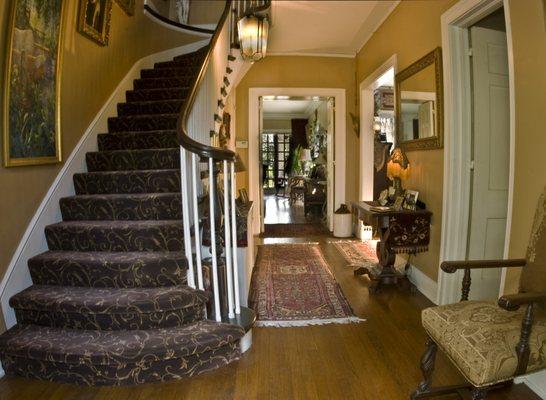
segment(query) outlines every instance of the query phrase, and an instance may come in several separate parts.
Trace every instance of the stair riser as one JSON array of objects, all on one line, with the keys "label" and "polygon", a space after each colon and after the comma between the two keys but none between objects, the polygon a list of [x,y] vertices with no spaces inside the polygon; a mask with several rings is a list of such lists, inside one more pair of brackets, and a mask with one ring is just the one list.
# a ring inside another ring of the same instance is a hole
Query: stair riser
[{"label": "stair riser", "polygon": [[153,382],[164,382],[198,375],[202,373],[220,368],[240,358],[239,343],[231,343],[214,350],[185,357],[165,360],[156,360],[151,357],[144,358],[140,363],[113,363],[109,365],[92,364],[88,359],[78,363],[64,363],[3,355],[1,359],[3,367],[7,375],[15,375],[28,378],[89,386],[117,386],[134,385]]},{"label": "stair riser", "polygon": [[168,170],[166,171],[152,172],[138,171],[128,174],[78,174],[74,175],[74,185],[76,194],[110,194],[133,193],[152,193],[175,192],[180,192],[181,186],[179,170]]},{"label": "stair riser", "polygon": [[126,92],[126,98],[127,102],[159,101],[162,100],[185,100],[189,92],[188,88],[172,88],[170,89],[162,89],[140,90],[131,90]]},{"label": "stair riser", "polygon": [[170,77],[134,79],[133,85],[135,90],[150,89],[167,88],[188,86],[192,83],[193,77],[187,76],[182,76],[178,77]]},{"label": "stair riser", "polygon": [[141,117],[137,116],[117,117],[112,117],[108,119],[108,131],[111,133],[117,132],[140,131],[171,130],[175,130],[177,126],[178,114],[166,116],[162,115]]},{"label": "stair riser", "polygon": [[131,228],[111,227],[107,228],[89,227],[70,227],[54,225],[47,226],[45,230],[49,250],[72,251],[183,251],[183,233],[182,222],[137,229]]},{"label": "stair riser", "polygon": [[176,132],[172,131],[167,131],[150,134],[146,133],[142,134],[98,134],[98,145],[99,151],[125,150],[146,149],[175,148],[178,146],[178,142]]},{"label": "stair riser", "polygon": [[124,265],[108,263],[104,264],[78,262],[74,260],[57,260],[53,262],[43,262],[38,258],[31,258],[28,263],[33,284],[47,285],[89,287],[106,288],[104,287],[121,288],[156,287],[183,285],[187,284],[186,273],[187,263],[185,259],[173,260],[161,260],[157,262],[149,261]]},{"label": "stair riser", "polygon": [[18,323],[23,324],[31,324],[58,328],[73,329],[96,330],[133,330],[137,329],[142,330],[179,327],[191,323],[198,321],[204,318],[204,311],[203,307],[195,307],[190,309],[172,310],[162,312],[144,313],[102,314],[89,314],[87,310],[83,309],[78,313],[44,311],[14,309]]},{"label": "stair riser", "polygon": [[180,113],[184,100],[170,100],[169,101],[141,102],[120,103],[117,107],[118,111],[118,116],[149,115],[152,114],[175,114]]},{"label": "stair riser", "polygon": [[141,70],[141,75],[140,75],[142,79],[151,78],[168,78],[186,76],[193,76],[199,72],[200,67],[190,66],[179,68],[161,68],[147,69]]},{"label": "stair riser", "polygon": [[142,170],[167,169],[176,169],[180,168],[180,161],[179,148],[166,151],[153,151],[141,152],[137,151],[109,152],[104,152],[88,153],[86,156],[88,172],[101,171],[119,171]]},{"label": "stair riser", "polygon": [[128,197],[119,199],[94,199],[74,197],[66,198],[61,199],[60,203],[62,216],[64,221],[93,220],[178,220],[182,219],[182,206],[180,194],[164,195],[163,196],[151,195],[147,198],[132,198]]}]

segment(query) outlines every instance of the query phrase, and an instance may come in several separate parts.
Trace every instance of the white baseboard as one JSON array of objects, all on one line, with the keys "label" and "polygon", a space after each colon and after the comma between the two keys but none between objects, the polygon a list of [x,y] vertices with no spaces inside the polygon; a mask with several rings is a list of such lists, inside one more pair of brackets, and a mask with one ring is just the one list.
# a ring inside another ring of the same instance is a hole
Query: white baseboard
[{"label": "white baseboard", "polygon": [[413,283],[419,291],[435,304],[437,304],[437,299],[438,283],[419,270],[419,269],[412,265],[410,265],[410,269],[408,272],[408,277],[411,283]]},{"label": "white baseboard", "polygon": [[516,378],[515,381],[517,383],[523,383],[525,384],[542,399],[546,399],[546,371],[542,371],[540,372],[534,373],[520,377]]},{"label": "white baseboard", "polygon": [[22,238],[0,283],[0,301],[6,327],[9,328],[16,324],[15,314],[9,305],[9,299],[15,294],[23,290],[32,284],[27,262],[29,258],[47,250],[47,245],[44,232],[46,226],[62,220],[58,201],[63,197],[74,195],[74,191],[72,178],[75,173],[86,172],[85,153],[97,150],[97,134],[103,132],[107,132],[107,121],[108,117],[117,115],[117,104],[125,101],[125,91],[132,89],[133,80],[139,77],[140,70],[146,68],[152,68],[155,62],[170,60],[177,55],[190,53],[208,44],[208,39],[198,41],[190,44],[152,54],[138,60],[124,77],[92,121],[69,156],[46,194],[28,226]]}]

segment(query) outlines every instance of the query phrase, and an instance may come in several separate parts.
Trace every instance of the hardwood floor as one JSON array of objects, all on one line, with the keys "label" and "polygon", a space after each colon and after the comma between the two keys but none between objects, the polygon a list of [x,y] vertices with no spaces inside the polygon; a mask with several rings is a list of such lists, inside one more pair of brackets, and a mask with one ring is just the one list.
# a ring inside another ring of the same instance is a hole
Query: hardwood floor
[{"label": "hardwood floor", "polygon": [[264,195],[265,203],[265,213],[264,224],[276,224],[297,223],[295,224],[314,222],[319,221],[319,217],[311,213],[306,217],[304,213],[304,207],[302,201],[297,201],[293,204],[289,204],[289,198],[273,195]]},{"label": "hardwood floor", "polygon": [[[56,384],[9,377],[0,380],[0,400],[71,399],[99,400],[182,399],[338,399],[391,400],[406,399],[420,380],[419,359],[423,350],[425,337],[420,322],[420,311],[431,304],[422,294],[415,295],[393,288],[386,288],[380,294],[369,296],[366,278],[353,276],[352,269],[344,265],[344,261],[333,245],[328,243],[333,238],[319,237],[288,239],[264,239],[264,243],[318,241],[339,283],[357,315],[368,320],[359,324],[317,326],[289,328],[253,328],[253,346],[239,361],[223,369],[197,377],[176,382],[121,388],[90,388]],[[439,354],[435,376],[435,384],[452,384],[462,382],[462,378],[444,356]],[[490,394],[490,400],[530,400],[539,398],[523,385],[516,386]],[[443,397],[447,400],[455,397]]]}]

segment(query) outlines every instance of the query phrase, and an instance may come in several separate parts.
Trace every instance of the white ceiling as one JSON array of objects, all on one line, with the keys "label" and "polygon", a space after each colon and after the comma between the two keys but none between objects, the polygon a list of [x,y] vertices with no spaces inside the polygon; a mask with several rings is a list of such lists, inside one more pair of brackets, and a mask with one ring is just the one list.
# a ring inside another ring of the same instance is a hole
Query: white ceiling
[{"label": "white ceiling", "polygon": [[301,100],[281,99],[269,100],[264,98],[263,105],[263,114],[265,119],[274,119],[291,117],[292,118],[304,118],[313,113],[320,103],[321,99],[317,97],[317,100],[309,99]]},{"label": "white ceiling", "polygon": [[272,25],[269,33],[268,54],[294,54],[339,55],[354,56],[400,1],[291,1],[273,0],[271,9]]}]

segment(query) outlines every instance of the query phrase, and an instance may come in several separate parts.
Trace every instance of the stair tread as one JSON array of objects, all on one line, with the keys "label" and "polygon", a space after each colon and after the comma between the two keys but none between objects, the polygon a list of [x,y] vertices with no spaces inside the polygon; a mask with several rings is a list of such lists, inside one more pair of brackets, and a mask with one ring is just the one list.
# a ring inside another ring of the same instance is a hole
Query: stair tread
[{"label": "stair tread", "polygon": [[121,314],[162,312],[170,310],[177,310],[203,306],[209,298],[204,292],[184,286],[157,287],[147,288],[106,288],[67,286],[33,285],[10,298],[10,306],[16,309],[55,312],[94,314]]},{"label": "stair tread", "polygon": [[181,285],[186,283],[187,261],[184,252],[176,251],[141,252],[137,251],[127,252],[55,251],[50,250],[30,258],[28,264],[34,284],[94,287],[152,287]]},{"label": "stair tread", "polygon": [[[146,174],[161,173],[165,171],[172,172],[176,172],[178,173],[181,172],[177,169],[170,169],[153,169],[131,170],[123,170],[101,171],[93,171],[78,173],[74,175],[83,175],[100,176],[119,175],[121,176],[139,174]],[[121,150],[111,150],[114,151],[123,151]],[[146,150],[144,149],[137,149],[140,150]]]},{"label": "stair tread", "polygon": [[[164,91],[168,90],[173,91],[178,90],[183,91],[188,90],[191,88],[188,86],[172,86],[174,87],[164,88],[149,88],[135,89],[131,89],[128,91],[156,92]],[[168,100],[172,100],[174,99],[170,99]]]},{"label": "stair tread", "polygon": [[112,194],[85,194],[69,196],[62,198],[61,201],[66,200],[72,200],[76,199],[87,200],[120,200],[129,198],[132,199],[143,199],[165,197],[165,198],[172,197],[181,197],[181,193],[177,192],[154,192],[152,193],[134,193],[120,194],[116,193]]},{"label": "stair tread", "polygon": [[203,320],[185,326],[159,329],[106,331],[57,328],[33,325],[16,325],[0,336],[0,353],[24,358],[72,364],[90,363],[97,365],[123,364],[140,362],[144,359],[174,359],[202,353],[230,344],[240,339],[244,334],[244,329],[240,326]]},{"label": "stair tread", "polygon": [[185,259],[184,252],[175,251],[169,252],[110,252],[96,252],[74,251],[54,251],[50,250],[37,255],[29,259],[29,263],[35,260],[48,261],[56,261],[64,259],[74,260],[75,262],[87,261],[111,266],[113,264],[131,264],[137,261],[145,262],[154,261],[161,259]]},{"label": "stair tread", "polygon": [[[149,149],[127,149],[115,150],[99,151],[89,152],[86,154],[105,153],[116,153],[114,154],[125,152],[130,152],[149,153],[166,152],[170,152],[174,150],[179,150],[179,148],[175,147],[171,147],[171,148]],[[161,169],[154,169],[157,170],[168,170],[173,168],[167,168]]]},{"label": "stair tread", "polygon": [[[149,114],[129,115],[123,116],[109,117],[109,119],[132,119],[163,118],[177,118],[179,115],[179,113],[164,113],[162,114]],[[151,131],[146,131],[149,132],[154,132],[158,130],[149,130]],[[172,130],[170,129],[166,129],[162,131]],[[135,132],[142,132],[140,131],[132,131]]]},{"label": "stair tread", "polygon": [[46,226],[46,229],[58,227],[78,227],[101,228],[124,228],[133,229],[162,226],[167,225],[182,225],[182,220],[112,220],[87,220],[85,221],[64,221]]},{"label": "stair tread", "polygon": [[167,134],[172,133],[176,134],[178,130],[174,129],[165,129],[164,130],[160,130],[138,131],[127,131],[107,132],[103,132],[98,134],[99,136],[102,135],[123,136],[121,135],[148,135]]}]

